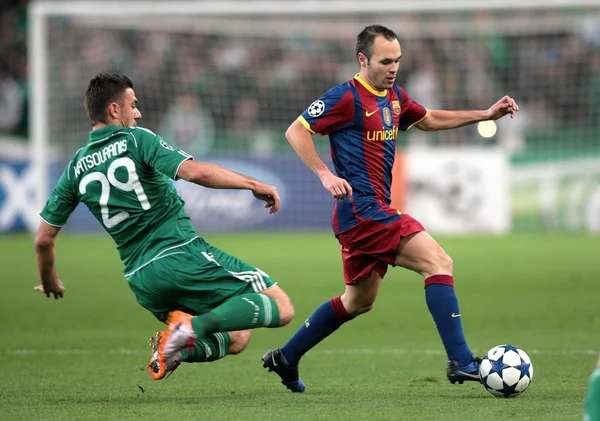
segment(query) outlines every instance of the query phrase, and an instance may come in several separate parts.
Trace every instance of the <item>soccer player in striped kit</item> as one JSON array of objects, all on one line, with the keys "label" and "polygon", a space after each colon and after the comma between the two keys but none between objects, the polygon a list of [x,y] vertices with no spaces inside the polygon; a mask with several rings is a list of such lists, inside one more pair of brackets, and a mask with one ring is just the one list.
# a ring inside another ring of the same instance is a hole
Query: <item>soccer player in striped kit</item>
[{"label": "soccer player in striped kit", "polygon": [[[452,382],[479,381],[479,360],[469,348],[463,333],[461,318],[452,275],[452,260],[417,220],[390,207],[392,174],[398,131],[406,131],[414,126],[424,131],[451,129],[486,120],[496,120],[506,115],[514,117],[519,108],[512,98],[505,96],[486,110],[456,111],[428,110],[413,100],[395,82],[402,54],[400,44],[394,32],[382,26],[374,25],[365,28],[357,37],[356,54],[361,70],[352,79],[331,89],[311,104],[287,130],[286,137],[300,158],[320,179],[323,185],[336,200],[333,212],[332,227],[341,247],[345,286],[343,294],[325,302],[315,311],[284,346],[267,352],[263,357],[263,365],[280,376],[283,384],[294,392],[304,392],[305,386],[298,374],[298,364],[303,355],[346,322],[370,310],[373,306],[388,265],[399,266],[418,272],[424,279],[426,301],[448,355],[447,377]],[[314,133],[328,135],[336,174],[332,173],[317,154],[312,137]]]}]

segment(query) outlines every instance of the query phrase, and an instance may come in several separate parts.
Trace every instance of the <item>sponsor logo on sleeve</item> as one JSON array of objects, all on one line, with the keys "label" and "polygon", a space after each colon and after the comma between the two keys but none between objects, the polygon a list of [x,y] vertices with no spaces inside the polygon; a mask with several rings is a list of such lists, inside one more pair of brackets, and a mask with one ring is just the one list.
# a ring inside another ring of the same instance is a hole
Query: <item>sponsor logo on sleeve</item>
[{"label": "sponsor logo on sleeve", "polygon": [[323,101],[321,100],[315,100],[308,108],[308,114],[312,117],[317,117],[323,114],[323,113],[325,109],[325,105]]},{"label": "sponsor logo on sleeve", "polygon": [[162,147],[168,150],[169,150],[173,151],[174,149],[175,148],[163,140],[160,140],[160,143]]}]

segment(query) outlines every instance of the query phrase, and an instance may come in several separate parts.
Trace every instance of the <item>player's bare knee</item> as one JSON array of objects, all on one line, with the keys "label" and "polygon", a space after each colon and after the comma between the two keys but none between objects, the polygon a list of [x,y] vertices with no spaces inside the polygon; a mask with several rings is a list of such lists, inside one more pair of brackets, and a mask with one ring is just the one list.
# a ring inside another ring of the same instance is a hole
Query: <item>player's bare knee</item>
[{"label": "player's bare knee", "polygon": [[341,298],[345,309],[348,313],[350,315],[355,317],[368,312],[374,307],[374,300],[364,300],[360,301],[352,300],[348,300],[343,294]]},{"label": "player's bare knee", "polygon": [[362,304],[355,307],[350,311],[347,312],[352,316],[357,316],[368,312],[372,310],[374,306],[374,302],[372,303],[366,304]]},{"label": "player's bare knee", "polygon": [[291,301],[287,295],[285,295],[285,299],[281,299],[280,302],[277,302],[280,317],[280,321],[279,326],[285,326],[293,320],[295,314],[293,305]]},{"label": "player's bare knee", "polygon": [[440,254],[439,261],[439,267],[440,265],[442,271],[446,274],[452,274],[453,268],[453,261],[451,257],[442,250]]},{"label": "player's bare knee", "polygon": [[277,285],[276,285],[266,290],[261,292],[261,293],[270,297],[275,301],[279,313],[280,319],[279,326],[283,326],[289,324],[293,319],[295,314],[293,305],[291,300],[287,294]]},{"label": "player's bare knee", "polygon": [[245,330],[241,331],[235,331],[229,332],[230,338],[230,342],[228,350],[228,354],[233,355],[241,353],[247,346],[251,338],[252,330]]},{"label": "player's bare knee", "polygon": [[423,270],[419,272],[426,278],[433,275],[442,274],[452,275],[453,271],[453,261],[451,257],[441,248],[440,248],[425,258],[425,262],[423,266]]}]

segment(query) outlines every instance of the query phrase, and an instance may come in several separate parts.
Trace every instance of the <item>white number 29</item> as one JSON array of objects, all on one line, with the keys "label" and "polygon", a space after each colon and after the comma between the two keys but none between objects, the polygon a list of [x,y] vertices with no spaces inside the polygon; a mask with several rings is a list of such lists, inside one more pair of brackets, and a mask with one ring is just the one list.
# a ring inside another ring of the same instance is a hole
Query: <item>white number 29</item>
[{"label": "white number 29", "polygon": [[[111,185],[124,191],[134,191],[143,209],[148,210],[151,206],[141,184],[136,171],[134,162],[129,158],[119,158],[112,162],[108,169],[107,176],[100,172],[91,172],[81,179],[79,186],[79,190],[82,195],[86,193],[87,185],[92,182],[96,181],[101,184],[101,195],[99,201],[103,223],[108,228],[112,228],[130,216],[128,212],[122,211],[111,217],[109,215],[108,203],[110,195],[110,187]],[[126,182],[121,182],[115,178],[115,171],[121,167],[127,168],[128,178]]]}]

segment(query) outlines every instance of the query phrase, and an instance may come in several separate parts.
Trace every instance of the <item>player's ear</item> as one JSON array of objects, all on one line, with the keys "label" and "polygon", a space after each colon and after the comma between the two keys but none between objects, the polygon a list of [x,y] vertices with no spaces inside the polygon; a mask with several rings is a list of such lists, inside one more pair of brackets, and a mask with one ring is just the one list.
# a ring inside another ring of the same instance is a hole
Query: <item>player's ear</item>
[{"label": "player's ear", "polygon": [[367,63],[368,65],[368,60],[366,56],[366,55],[361,52],[359,52],[358,55],[358,60],[361,67],[366,67]]},{"label": "player's ear", "polygon": [[108,107],[108,116],[111,118],[115,118],[118,116],[119,110],[119,104],[116,102],[111,102]]}]

